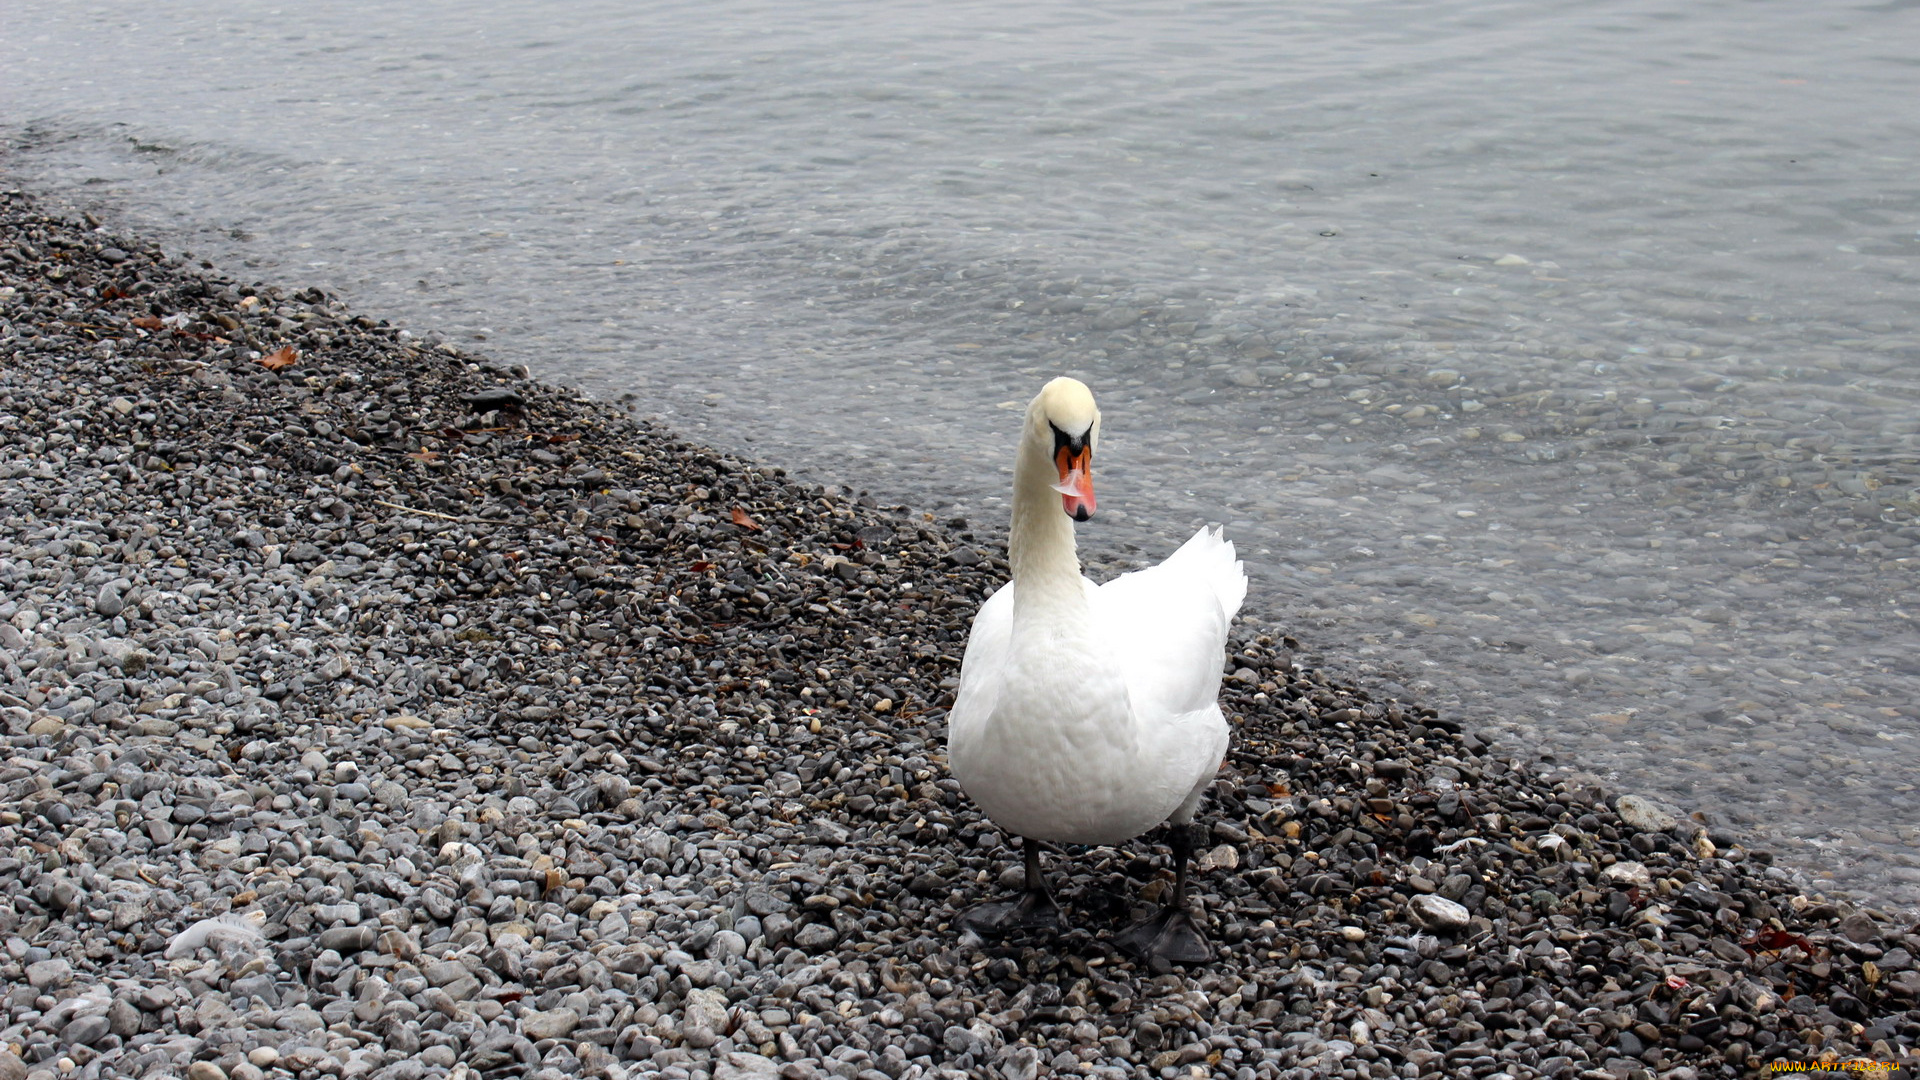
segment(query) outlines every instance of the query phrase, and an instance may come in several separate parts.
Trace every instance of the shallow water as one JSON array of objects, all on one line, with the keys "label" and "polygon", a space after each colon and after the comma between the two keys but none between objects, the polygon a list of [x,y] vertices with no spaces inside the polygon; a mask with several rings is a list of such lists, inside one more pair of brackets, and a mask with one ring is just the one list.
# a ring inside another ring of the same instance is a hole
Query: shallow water
[{"label": "shallow water", "polygon": [[964,4],[907,12],[882,4],[551,4],[330,5],[325,12],[187,2],[144,8],[15,0],[0,52],[9,168],[244,275],[342,290],[361,307],[658,413],[699,437],[999,532],[1016,407],[1050,374],[1078,373],[1102,394],[1101,517],[1081,532],[1089,556],[1155,557],[1202,520],[1226,520],[1256,575],[1255,614],[1292,631],[1321,663],[1421,695],[1505,739],[1751,828],[1816,874],[1889,903],[1920,904],[1920,645],[1910,593],[1920,574],[1920,169],[1917,4],[1704,3]]}]

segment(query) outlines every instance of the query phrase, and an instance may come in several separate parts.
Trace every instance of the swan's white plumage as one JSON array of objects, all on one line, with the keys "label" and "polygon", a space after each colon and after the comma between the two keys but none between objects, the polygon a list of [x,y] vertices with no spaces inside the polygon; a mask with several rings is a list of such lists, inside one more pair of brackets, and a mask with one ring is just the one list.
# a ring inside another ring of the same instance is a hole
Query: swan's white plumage
[{"label": "swan's white plumage", "polygon": [[1247,589],[1244,570],[1218,529],[1202,529],[1162,564],[1098,585],[1079,575],[1071,525],[1047,485],[1048,425],[1073,435],[1098,429],[1091,397],[1077,381],[1055,380],[1031,405],[1016,477],[1012,581],[983,604],[972,628],[949,726],[950,767],[967,792],[1000,827],[1021,836],[1057,842],[1104,844],[1121,842],[1168,820],[1187,822],[1226,750],[1229,731],[1217,701],[1227,629]]}]

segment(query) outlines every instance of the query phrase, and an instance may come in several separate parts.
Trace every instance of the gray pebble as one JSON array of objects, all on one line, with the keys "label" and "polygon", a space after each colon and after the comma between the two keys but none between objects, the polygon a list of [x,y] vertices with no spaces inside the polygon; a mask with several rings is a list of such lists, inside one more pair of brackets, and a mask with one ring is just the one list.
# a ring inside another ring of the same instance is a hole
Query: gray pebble
[{"label": "gray pebble", "polygon": [[707,945],[707,958],[720,963],[729,963],[747,954],[747,939],[732,930],[720,930]]},{"label": "gray pebble", "polygon": [[537,1042],[542,1040],[562,1037],[572,1032],[582,1022],[579,1013],[572,1009],[564,1007],[545,1011],[532,1012],[522,1016],[520,1022],[521,1032],[529,1039]]},{"label": "gray pebble", "polygon": [[378,928],[368,923],[367,925],[336,927],[322,932],[317,939],[319,948],[337,952],[344,956],[372,948],[377,938]]},{"label": "gray pebble", "polygon": [[1457,902],[1438,895],[1428,894],[1413,897],[1408,904],[1408,913],[1424,928],[1438,932],[1457,932],[1466,928],[1470,921],[1471,915],[1467,908]]},{"label": "gray pebble", "polygon": [[838,933],[831,927],[821,923],[810,923],[801,927],[794,937],[795,946],[806,951],[815,952],[832,947],[839,939]]},{"label": "gray pebble", "polygon": [[58,989],[68,985],[73,981],[73,971],[70,963],[64,959],[47,959],[28,964],[26,968],[26,977],[29,984],[36,990]]},{"label": "gray pebble", "polygon": [[112,1033],[112,1023],[105,1014],[98,1014],[76,1018],[68,1023],[60,1032],[61,1038],[65,1043],[89,1046],[96,1046]]},{"label": "gray pebble", "polygon": [[125,609],[125,602],[117,588],[110,584],[101,587],[94,601],[94,610],[103,617],[112,618],[119,615]]}]

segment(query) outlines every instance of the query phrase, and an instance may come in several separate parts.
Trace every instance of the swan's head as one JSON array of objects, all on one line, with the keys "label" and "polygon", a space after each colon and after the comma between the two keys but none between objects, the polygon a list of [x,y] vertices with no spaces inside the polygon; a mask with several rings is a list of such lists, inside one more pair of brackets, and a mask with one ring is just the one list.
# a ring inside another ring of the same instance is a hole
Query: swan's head
[{"label": "swan's head", "polygon": [[1062,495],[1064,511],[1076,521],[1087,521],[1097,506],[1091,480],[1091,458],[1098,435],[1100,416],[1090,390],[1078,380],[1061,376],[1047,383],[1029,406],[1027,414],[1029,437],[1051,448],[1051,457],[1058,473],[1058,482],[1052,486]]}]

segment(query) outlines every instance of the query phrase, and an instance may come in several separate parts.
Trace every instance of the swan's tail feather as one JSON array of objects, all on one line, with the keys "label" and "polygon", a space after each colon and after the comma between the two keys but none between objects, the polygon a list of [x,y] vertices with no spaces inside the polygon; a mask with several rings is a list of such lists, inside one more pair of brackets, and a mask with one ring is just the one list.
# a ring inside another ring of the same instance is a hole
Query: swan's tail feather
[{"label": "swan's tail feather", "polygon": [[1244,564],[1238,560],[1234,543],[1224,538],[1223,526],[1209,525],[1201,529],[1165,561],[1168,566],[1179,562],[1184,569],[1191,569],[1210,584],[1228,621],[1232,619],[1244,600],[1248,585]]}]

